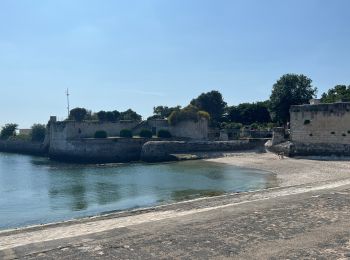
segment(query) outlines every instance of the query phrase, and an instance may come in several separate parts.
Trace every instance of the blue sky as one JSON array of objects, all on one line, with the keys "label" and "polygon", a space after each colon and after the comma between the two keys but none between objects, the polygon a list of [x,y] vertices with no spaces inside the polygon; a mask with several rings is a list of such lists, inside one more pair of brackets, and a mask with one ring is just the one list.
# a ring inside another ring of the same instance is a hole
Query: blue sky
[{"label": "blue sky", "polygon": [[350,1],[344,0],[240,0],[170,0],[108,1],[70,0],[50,1],[0,0],[0,126],[8,122],[17,122],[23,129],[37,122],[45,123],[51,114],[63,118],[66,114],[65,88],[71,89],[71,107],[85,107],[94,111],[105,110],[125,110],[130,107],[146,117],[152,114],[152,108],[156,105],[187,105],[192,98],[203,92],[215,89],[220,91],[229,105],[268,99],[272,86],[280,76],[286,73],[302,73],[310,77],[320,94],[337,84],[350,84]]}]

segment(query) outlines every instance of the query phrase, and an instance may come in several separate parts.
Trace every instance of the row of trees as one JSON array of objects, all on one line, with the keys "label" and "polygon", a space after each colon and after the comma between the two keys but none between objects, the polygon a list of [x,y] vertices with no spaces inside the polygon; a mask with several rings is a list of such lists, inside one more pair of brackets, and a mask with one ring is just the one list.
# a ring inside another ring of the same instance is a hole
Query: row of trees
[{"label": "row of trees", "polygon": [[[305,75],[289,74],[285,74],[277,80],[273,86],[269,100],[261,102],[247,103],[243,103],[236,106],[228,106],[221,93],[215,90],[202,94],[191,100],[190,105],[195,107],[200,111],[205,111],[209,113],[211,126],[230,127],[235,127],[242,125],[253,125],[251,124],[269,125],[273,124],[278,125],[286,124],[290,120],[289,111],[291,105],[307,104],[311,98],[316,98],[317,88],[312,85],[312,80]],[[338,85],[326,92],[322,94],[321,102],[326,103],[336,102],[340,100],[345,101],[350,101],[350,86]],[[180,105],[175,107],[158,106],[154,108],[154,115],[150,118],[172,118],[172,115],[177,115],[181,109]]]},{"label": "row of trees", "polygon": [[30,140],[36,142],[43,142],[45,138],[46,130],[46,126],[41,124],[34,124],[31,128],[30,134],[28,135],[17,135],[18,124],[17,126],[17,124],[9,123],[11,124],[6,124],[1,130],[0,134],[0,138],[3,140],[14,139],[21,139]]},{"label": "row of trees", "polygon": [[141,121],[142,117],[134,111],[131,109],[129,109],[123,112],[120,112],[116,110],[112,111],[100,111],[96,113],[92,113],[92,112],[84,108],[80,108],[78,107],[71,110],[69,116],[68,120],[74,120],[80,122],[84,120],[97,120],[103,122],[116,122],[122,120],[126,120]]},{"label": "row of trees", "polygon": [[[289,74],[285,74],[277,80],[273,86],[269,100],[261,102],[249,103],[243,103],[236,106],[228,106],[221,93],[215,90],[202,94],[191,100],[190,104],[184,108],[180,106],[171,107],[165,106],[156,106],[153,110],[153,114],[150,118],[168,119],[173,124],[184,119],[192,119],[197,120],[201,117],[210,118],[210,125],[224,128],[231,127],[236,127],[240,125],[247,125],[258,124],[265,125],[273,123],[277,125],[283,125],[290,121],[289,110],[291,105],[298,105],[308,103],[309,100],[316,97],[317,88],[312,85],[312,80],[305,75]],[[142,117],[137,113],[131,109],[121,112],[116,110],[112,111],[101,111],[94,113],[84,108],[75,108],[70,111],[69,120],[81,121],[86,120],[97,120],[103,122],[114,122],[122,120],[126,120],[141,121]],[[340,100],[345,101],[350,101],[350,86],[342,85],[336,85],[335,87],[322,94],[321,102],[326,103],[332,103]],[[0,138],[5,139],[14,136],[17,128],[17,124],[7,124],[1,131]],[[33,129],[41,129],[39,136],[42,136],[45,127],[36,125]],[[35,130],[32,135],[34,139],[40,139],[36,137]]]},{"label": "row of trees", "polygon": [[[277,80],[273,86],[269,100],[261,102],[247,103],[243,103],[236,106],[228,106],[221,93],[215,90],[201,94],[197,97],[191,100],[189,105],[182,109],[181,106],[170,107],[166,106],[156,106],[153,110],[153,115],[149,118],[170,119],[170,123],[174,123],[184,118],[189,118],[198,119],[198,112],[201,111],[202,115],[206,116],[203,112],[209,113],[210,123],[213,126],[228,126],[232,123],[236,123],[244,125],[260,124],[264,125],[272,123],[279,125],[285,124],[290,121],[289,114],[289,109],[291,105],[307,104],[309,100],[316,97],[317,88],[312,85],[312,80],[305,75],[289,74],[285,74]],[[133,120],[140,121],[142,117],[131,109],[123,112],[116,111],[101,111],[94,113],[83,108],[76,108],[71,111],[69,118],[77,121],[88,120],[95,120],[113,122],[120,120]],[[350,86],[338,85],[322,95],[322,102],[334,102],[339,99],[346,100],[350,100]]]}]

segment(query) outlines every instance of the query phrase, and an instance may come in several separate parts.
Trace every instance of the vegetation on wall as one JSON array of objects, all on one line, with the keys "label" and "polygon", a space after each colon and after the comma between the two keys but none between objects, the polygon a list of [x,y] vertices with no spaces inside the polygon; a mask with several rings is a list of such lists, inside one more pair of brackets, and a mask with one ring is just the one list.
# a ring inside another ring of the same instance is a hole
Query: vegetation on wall
[{"label": "vegetation on wall", "polygon": [[87,115],[88,115],[88,111],[84,108],[76,107],[78,108],[75,108],[70,111],[69,118],[67,119],[72,120],[79,122],[80,122],[86,119]]},{"label": "vegetation on wall", "polygon": [[188,105],[188,106],[178,111],[173,111],[169,117],[168,120],[170,125],[175,125],[183,121],[192,121],[197,122],[202,118],[206,118],[204,119],[210,120],[210,116],[207,112],[203,111],[200,111],[196,106],[192,105]]},{"label": "vegetation on wall", "polygon": [[100,111],[96,113],[97,119],[101,122],[116,122],[122,120],[128,120],[137,121],[141,121],[142,118],[143,117],[131,109],[129,109],[123,112],[120,112],[116,110],[112,111]]}]

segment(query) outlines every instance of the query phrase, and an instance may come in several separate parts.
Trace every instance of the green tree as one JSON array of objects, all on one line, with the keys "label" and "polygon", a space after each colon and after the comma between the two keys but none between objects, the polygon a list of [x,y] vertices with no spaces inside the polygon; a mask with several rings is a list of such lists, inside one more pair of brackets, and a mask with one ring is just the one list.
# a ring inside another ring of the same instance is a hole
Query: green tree
[{"label": "green tree", "polygon": [[13,123],[9,123],[11,124],[6,124],[2,129],[0,133],[0,138],[3,139],[7,140],[8,138],[16,135],[16,132],[18,125]]},{"label": "green tree", "polygon": [[337,85],[333,88],[329,89],[327,93],[323,93],[321,97],[321,102],[324,103],[333,103],[339,101],[344,101],[349,102],[350,100],[350,84],[349,86],[343,85]]},{"label": "green tree", "polygon": [[285,74],[274,84],[270,98],[270,108],[274,118],[274,120],[280,123],[286,123],[290,120],[289,110],[291,105],[298,105],[308,103],[309,100],[315,97],[317,92],[317,88],[312,86],[312,80],[304,75],[290,74]]},{"label": "green tree", "polygon": [[195,106],[199,108],[199,110],[205,111],[209,113],[211,120],[212,124],[215,125],[222,120],[225,110],[227,104],[223,99],[222,94],[218,91],[214,90],[206,93],[203,93],[196,98],[192,100],[190,104]]},{"label": "green tree", "polygon": [[46,129],[45,125],[41,124],[34,124],[31,128],[31,140],[37,142],[43,142],[45,138],[46,133]]},{"label": "green tree", "polygon": [[159,118],[164,119],[168,118],[172,112],[177,111],[179,111],[181,108],[181,106],[172,107],[162,106],[158,106],[153,108],[153,113],[155,117],[155,118]]},{"label": "green tree", "polygon": [[142,116],[138,114],[134,111],[131,109],[129,109],[125,111],[120,113],[120,119],[123,120],[127,120],[140,121],[142,120]]},{"label": "green tree", "polygon": [[244,103],[237,105],[239,106],[234,106],[228,107],[226,111],[227,111],[226,117],[227,121],[231,122],[240,123],[245,125],[249,125],[253,123],[261,123],[259,124],[267,123],[271,122],[271,119],[270,114],[268,108],[268,102],[266,101],[264,102],[248,103]]},{"label": "green tree", "polygon": [[78,108],[75,108],[70,111],[69,118],[70,120],[74,120],[80,122],[87,118],[88,112],[85,108],[81,108],[77,107]]}]

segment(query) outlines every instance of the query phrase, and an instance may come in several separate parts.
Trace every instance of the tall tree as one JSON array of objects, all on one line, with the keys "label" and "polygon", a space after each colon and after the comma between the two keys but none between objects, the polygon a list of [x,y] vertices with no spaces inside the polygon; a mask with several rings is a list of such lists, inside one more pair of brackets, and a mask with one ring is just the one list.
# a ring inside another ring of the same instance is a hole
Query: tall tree
[{"label": "tall tree", "polygon": [[125,111],[120,113],[120,119],[123,120],[129,120],[140,121],[142,120],[142,116],[138,114],[134,111],[131,109],[129,109]]},{"label": "tall tree", "polygon": [[274,117],[274,120],[280,123],[284,123],[284,124],[290,120],[289,110],[291,105],[298,105],[308,103],[309,100],[315,97],[317,92],[317,88],[312,86],[312,80],[304,75],[290,74],[285,74],[274,84],[270,98],[270,107]]},{"label": "tall tree", "polygon": [[88,112],[85,108],[81,108],[77,107],[78,108],[75,108],[71,110],[69,115],[69,119],[74,120],[80,122],[84,120],[88,114]]},{"label": "tall tree", "polygon": [[153,113],[155,117],[164,119],[168,118],[173,111],[179,111],[181,108],[181,106],[172,107],[162,106],[158,106],[153,108]]},{"label": "tall tree", "polygon": [[7,124],[3,127],[2,128],[0,135],[0,138],[3,139],[8,139],[8,138],[16,135],[16,131],[18,126],[17,124],[9,123],[11,124]]},{"label": "tall tree", "polygon": [[350,101],[350,84],[349,86],[343,85],[337,85],[333,88],[329,89],[327,93],[323,93],[321,98],[321,102],[324,103],[333,103],[339,101]]},{"label": "tall tree", "polygon": [[232,106],[227,108],[227,113],[226,117],[229,122],[231,122],[240,123],[245,125],[249,125],[253,123],[267,123],[271,122],[271,119],[270,114],[268,110],[268,102],[264,101],[266,102],[247,103],[243,103],[236,106]]},{"label": "tall tree", "polygon": [[45,138],[46,132],[46,126],[42,124],[34,124],[31,128],[31,140],[37,142],[43,142]]},{"label": "tall tree", "polygon": [[191,105],[193,105],[199,108],[199,110],[205,111],[209,113],[211,120],[214,125],[221,121],[223,117],[227,103],[223,100],[222,94],[218,91],[214,90],[206,93],[203,93],[196,98],[191,101]]}]

